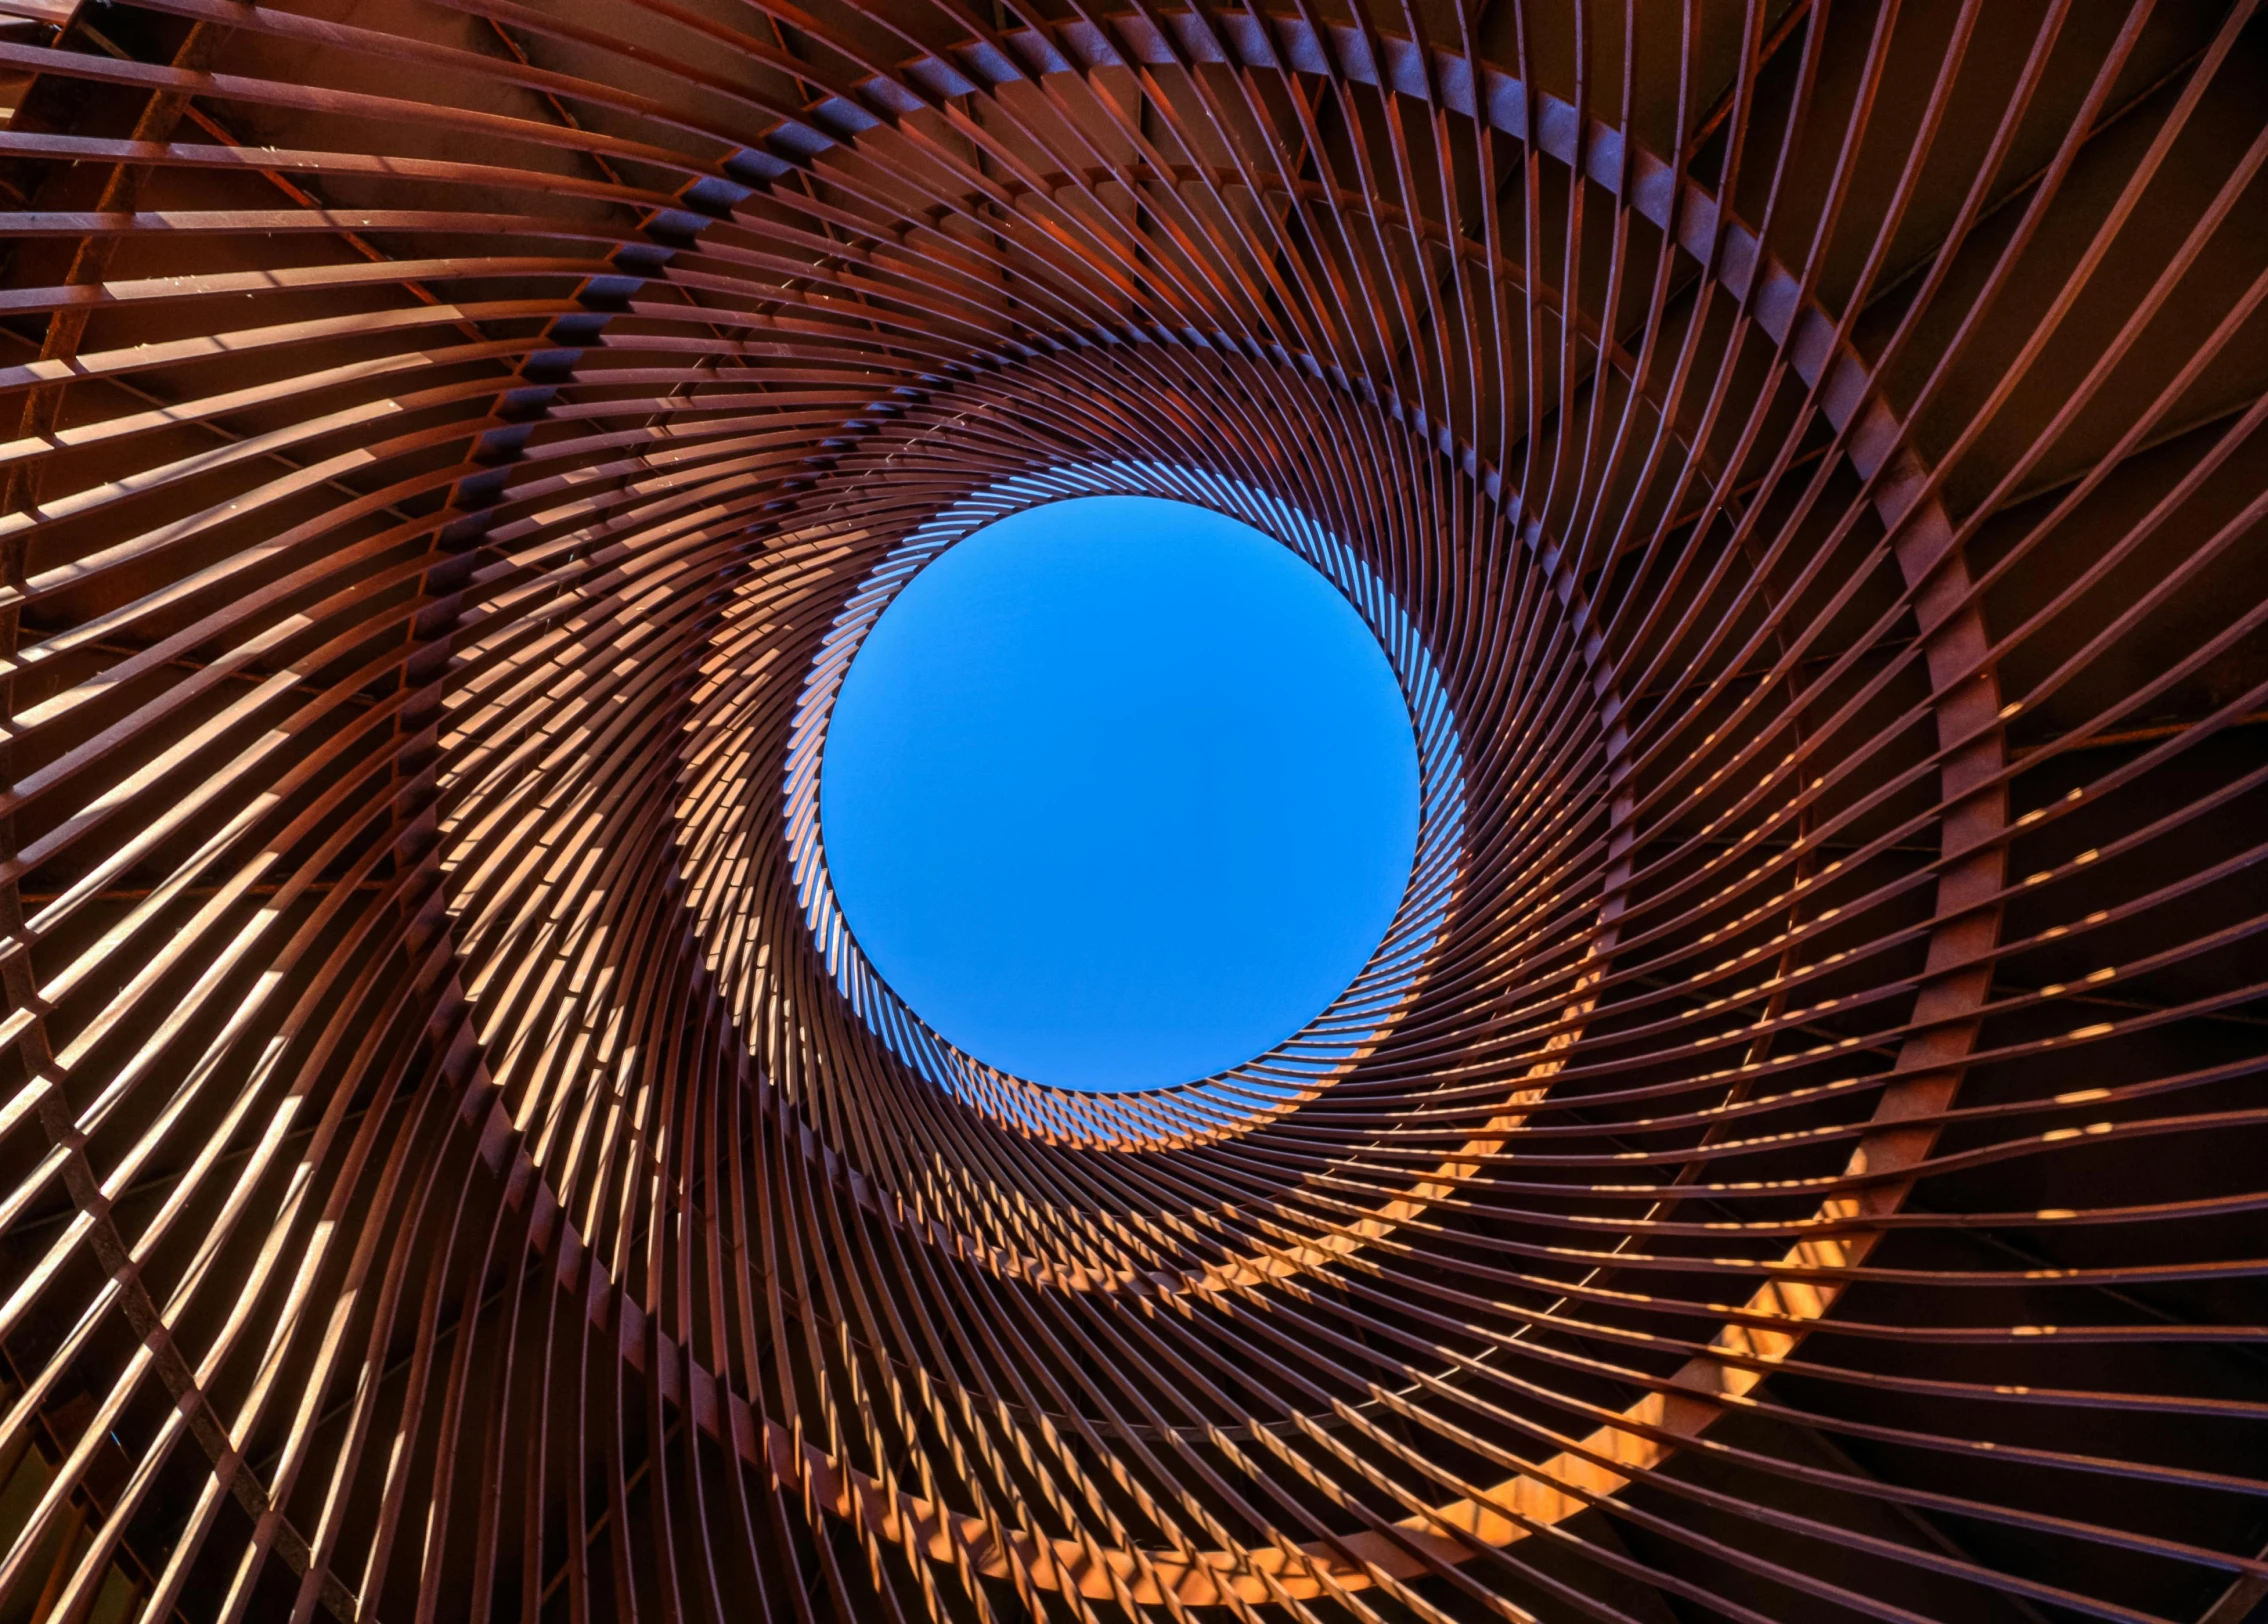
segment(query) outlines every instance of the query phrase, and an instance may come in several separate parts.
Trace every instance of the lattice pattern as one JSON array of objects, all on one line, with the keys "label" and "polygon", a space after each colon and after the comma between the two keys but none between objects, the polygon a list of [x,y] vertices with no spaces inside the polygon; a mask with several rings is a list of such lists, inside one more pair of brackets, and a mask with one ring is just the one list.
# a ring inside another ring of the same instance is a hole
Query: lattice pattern
[{"label": "lattice pattern", "polygon": [[[213,1618],[2147,1620],[2239,1624],[2268,1593],[2268,1312],[2264,1312],[2268,515],[2268,34],[2247,4],[1574,0],[1091,12],[1057,0],[545,0],[0,0],[0,382],[15,428],[1,451],[0,1621]],[[1389,950],[1309,1042],[1192,1089],[1107,1099],[936,1065],[811,898],[818,849],[794,738],[863,582],[965,504],[1103,487],[1172,490],[1323,548],[1390,599],[1428,746],[1428,839]]]}]

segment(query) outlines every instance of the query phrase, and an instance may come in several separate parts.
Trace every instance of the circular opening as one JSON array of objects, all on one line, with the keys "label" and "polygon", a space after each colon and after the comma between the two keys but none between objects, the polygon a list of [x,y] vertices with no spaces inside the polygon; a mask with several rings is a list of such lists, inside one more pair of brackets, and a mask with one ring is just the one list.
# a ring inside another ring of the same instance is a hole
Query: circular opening
[{"label": "circular opening", "polygon": [[1406,700],[1377,638],[1337,588],[1291,550],[1242,522],[1191,504],[1144,497],[1085,497],[1031,508],[983,528],[944,552],[901,590],[864,638],[835,699],[820,768],[820,821],[828,873],[853,936],[882,979],[942,1038],[999,1070],[1053,1086],[1118,1092],[1187,1083],[1245,1062],[1299,1031],[1347,987],[1378,947],[1409,881],[1419,822],[1417,745]]}]

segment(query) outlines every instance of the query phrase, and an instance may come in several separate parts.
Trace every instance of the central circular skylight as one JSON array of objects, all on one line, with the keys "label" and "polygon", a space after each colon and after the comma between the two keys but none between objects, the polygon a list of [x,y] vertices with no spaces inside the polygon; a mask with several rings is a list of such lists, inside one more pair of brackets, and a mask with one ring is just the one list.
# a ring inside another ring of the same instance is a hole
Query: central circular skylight
[{"label": "central circular skylight", "polygon": [[1253,1059],[1308,1024],[1361,972],[1392,920],[1410,875],[1419,822],[1418,753],[1405,697],[1373,632],[1337,589],[1291,550],[1243,523],[1194,505],[1139,496],[1058,500],[1002,519],[948,549],[904,587],[865,637],[836,697],[822,759],[819,812],[827,867],[845,918],[868,960],[911,1009],[957,1048],[1006,1072],[1053,1086],[1119,1092],[1189,1082]]}]

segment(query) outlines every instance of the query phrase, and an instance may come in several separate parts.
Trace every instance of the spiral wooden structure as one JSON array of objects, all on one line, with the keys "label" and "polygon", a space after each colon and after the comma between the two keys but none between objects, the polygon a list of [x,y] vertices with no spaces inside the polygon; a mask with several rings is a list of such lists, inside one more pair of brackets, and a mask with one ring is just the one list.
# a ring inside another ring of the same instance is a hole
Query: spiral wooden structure
[{"label": "spiral wooden structure", "polygon": [[[2032,1620],[2242,1624],[2268,1595],[2268,886],[2268,24],[2208,0],[1315,0],[1101,10],[1043,0],[0,0],[0,478],[0,1623],[272,1619]],[[1278,1055],[1187,1089],[1109,1099],[938,1065],[813,897],[824,868],[797,734],[891,562],[945,520],[1094,489],[1179,494],[1344,556],[1428,732],[1427,830],[1401,920],[1349,1000]]]}]

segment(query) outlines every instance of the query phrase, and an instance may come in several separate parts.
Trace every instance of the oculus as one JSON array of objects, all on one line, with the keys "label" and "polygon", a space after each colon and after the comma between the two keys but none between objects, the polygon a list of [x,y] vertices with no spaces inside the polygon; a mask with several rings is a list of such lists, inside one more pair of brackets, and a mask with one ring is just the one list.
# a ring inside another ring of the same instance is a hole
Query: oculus
[{"label": "oculus", "polygon": [[1418,749],[1407,699],[1379,639],[1344,593],[1289,547],[1236,518],[1188,502],[1116,494],[1044,502],[985,525],[928,561],[873,622],[841,682],[821,763],[820,821],[827,866],[848,927],[868,961],[922,1022],[961,1051],[1002,1071],[1051,1086],[1117,1092],[1194,1082],[1251,1060],[1297,1033],[1341,995],[1375,954],[1408,888],[1419,825]]}]

